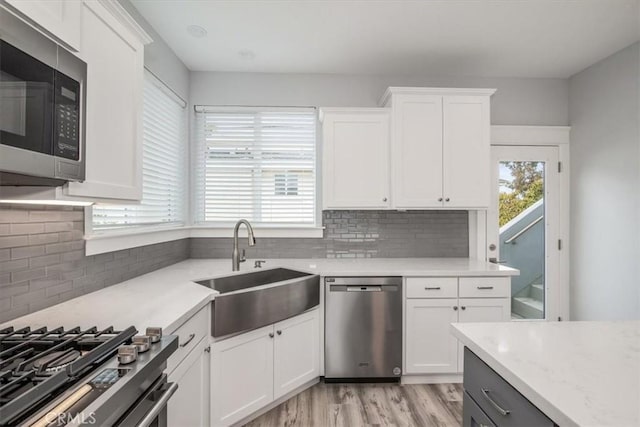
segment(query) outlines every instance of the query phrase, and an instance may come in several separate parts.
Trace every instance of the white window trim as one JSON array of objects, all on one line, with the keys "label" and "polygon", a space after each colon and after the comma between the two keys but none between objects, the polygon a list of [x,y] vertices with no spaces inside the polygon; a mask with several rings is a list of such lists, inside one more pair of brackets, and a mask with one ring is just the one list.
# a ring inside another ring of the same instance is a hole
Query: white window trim
[{"label": "white window trim", "polygon": [[[276,106],[254,105],[240,106],[226,105],[194,105],[191,120],[191,130],[195,124],[195,112],[239,112],[254,111],[259,108],[268,111],[307,111],[311,109],[316,109],[316,135],[315,192],[314,223],[307,225],[295,225],[259,224],[253,225],[254,230],[262,230],[267,234],[263,237],[284,238],[299,238],[303,237],[314,238],[322,238],[324,228],[322,224],[322,165],[321,161],[322,155],[322,148],[321,125],[319,117],[319,108],[314,106]],[[193,192],[195,185],[194,170],[191,170],[188,190],[190,211],[189,224],[193,230],[197,230],[194,237],[225,237],[229,234],[229,238],[234,225],[226,226],[213,223],[201,223],[197,221],[197,214],[194,207],[195,199]],[[193,165],[193,154],[192,149],[194,142],[191,138],[195,137],[197,131],[190,131],[189,153],[190,165]],[[230,233],[224,233],[227,228]]]},{"label": "white window trim", "polygon": [[[114,232],[107,234],[91,234],[85,236],[85,254],[88,256],[137,247],[189,238],[231,238],[233,233],[233,227],[217,227],[183,226],[181,227],[148,227],[135,230],[124,230],[120,232]],[[301,227],[297,228],[287,227],[254,227],[254,233],[259,247],[261,238],[322,238],[324,233],[324,227]],[[87,207],[85,211],[85,216],[91,218],[91,208]],[[246,230],[242,228],[239,235],[246,238]]]}]

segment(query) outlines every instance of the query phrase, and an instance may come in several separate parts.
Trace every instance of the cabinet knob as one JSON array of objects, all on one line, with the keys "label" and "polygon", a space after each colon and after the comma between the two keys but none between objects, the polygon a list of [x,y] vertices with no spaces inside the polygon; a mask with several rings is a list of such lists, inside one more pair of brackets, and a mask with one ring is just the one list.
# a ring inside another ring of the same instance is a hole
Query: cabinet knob
[{"label": "cabinet knob", "polygon": [[458,307],[457,306],[453,306],[453,310],[456,311],[458,310]]},{"label": "cabinet knob", "polygon": [[271,338],[274,338],[274,333],[270,333],[267,335]]},{"label": "cabinet knob", "polygon": [[461,306],[462,311],[463,310],[466,310],[466,306]]},{"label": "cabinet knob", "polygon": [[277,330],[277,334],[280,335],[282,335],[282,331],[281,330]]},{"label": "cabinet knob", "polygon": [[205,352],[210,353],[211,349],[210,345],[209,347],[208,345],[204,350]]},{"label": "cabinet knob", "polygon": [[446,198],[445,201],[445,202],[449,202],[450,200],[450,198]]},{"label": "cabinet knob", "polygon": [[388,198],[387,200],[387,197],[385,197],[381,200],[384,202],[387,202]]},{"label": "cabinet knob", "polygon": [[439,200],[437,201],[442,202],[443,200],[443,198],[441,197],[437,199]]}]

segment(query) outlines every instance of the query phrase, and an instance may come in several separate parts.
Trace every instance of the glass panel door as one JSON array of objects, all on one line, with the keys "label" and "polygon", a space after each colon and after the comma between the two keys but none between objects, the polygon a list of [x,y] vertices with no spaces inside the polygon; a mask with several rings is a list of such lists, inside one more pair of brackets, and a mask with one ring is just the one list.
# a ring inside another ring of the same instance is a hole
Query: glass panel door
[{"label": "glass panel door", "polygon": [[488,240],[489,257],[496,262],[519,270],[521,275],[512,277],[511,284],[511,307],[512,319],[540,320],[552,318],[550,311],[554,297],[548,293],[555,288],[557,248],[551,247],[557,227],[557,161],[558,155],[556,147],[536,147],[496,146],[492,148],[493,186],[493,203],[489,213]]}]

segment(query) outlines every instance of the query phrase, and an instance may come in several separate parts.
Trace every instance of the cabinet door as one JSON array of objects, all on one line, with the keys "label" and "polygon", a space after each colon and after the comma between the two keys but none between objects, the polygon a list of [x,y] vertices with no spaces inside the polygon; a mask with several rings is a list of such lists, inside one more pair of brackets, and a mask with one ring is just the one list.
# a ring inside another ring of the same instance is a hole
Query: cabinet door
[{"label": "cabinet door", "polygon": [[212,369],[211,384],[212,424],[216,426],[224,426],[233,424],[273,401],[273,360],[274,349],[273,326],[268,326],[251,332],[243,334],[221,341],[212,344]]},{"label": "cabinet door", "polygon": [[209,389],[210,385],[210,374],[209,370],[210,362],[208,339],[204,338],[176,368],[169,376],[169,381],[178,383],[179,387],[168,403],[168,426],[195,427],[209,425],[210,403]]},{"label": "cabinet door", "polygon": [[371,109],[371,111],[330,111],[324,114],[323,128],[323,209],[378,209],[390,207],[389,182],[389,110]]},{"label": "cabinet door", "polygon": [[274,328],[276,333],[274,348],[274,399],[277,399],[319,376],[319,309],[315,310],[275,324]]},{"label": "cabinet door", "polygon": [[[510,298],[461,298],[459,301],[459,323],[476,322],[498,322],[510,320]],[[464,360],[464,347],[460,342],[458,345],[458,368],[459,372],[463,372]]]},{"label": "cabinet door", "polygon": [[490,108],[488,96],[444,96],[443,104],[444,108],[443,117],[443,164],[444,172],[443,193],[445,200],[444,207],[457,208],[485,208],[489,207],[490,183]]},{"label": "cabinet door", "polygon": [[64,43],[75,51],[80,50],[81,30],[81,16],[82,2],[78,0],[6,0],[6,3],[33,21],[37,26],[42,28],[55,38]]},{"label": "cabinet door", "polygon": [[399,95],[393,98],[391,160],[392,158],[392,176],[393,206],[397,208],[420,208],[443,207],[442,182],[443,177],[442,152],[442,100],[442,96],[432,95]]},{"label": "cabinet door", "polygon": [[406,300],[406,358],[405,369],[407,374],[428,373],[455,373],[458,369],[457,361],[458,341],[450,332],[450,324],[458,321],[457,299],[451,298],[449,299],[414,299]]},{"label": "cabinet door", "polygon": [[142,159],[141,138],[142,120],[143,43],[97,1],[83,2],[81,58],[87,62],[86,113],[86,147],[85,151],[86,179],[83,183],[69,183],[67,191],[69,195],[97,198],[138,201],[142,196]]}]

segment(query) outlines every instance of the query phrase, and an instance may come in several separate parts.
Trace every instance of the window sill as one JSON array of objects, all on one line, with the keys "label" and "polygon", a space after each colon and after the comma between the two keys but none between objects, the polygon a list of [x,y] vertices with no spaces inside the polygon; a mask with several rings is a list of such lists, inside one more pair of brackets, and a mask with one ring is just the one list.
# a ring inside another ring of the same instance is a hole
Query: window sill
[{"label": "window sill", "polygon": [[155,227],[151,228],[134,230],[124,230],[120,232],[103,233],[97,234],[85,235],[85,254],[88,256],[137,247],[183,239],[190,237],[190,231],[189,227]]},{"label": "window sill", "polygon": [[[189,238],[233,238],[233,227],[187,226],[170,228],[158,227],[135,230],[124,230],[120,232],[115,232],[99,234],[93,234],[85,236],[85,252],[87,256],[94,255],[148,245]],[[324,227],[254,227],[256,239],[265,238],[322,238]],[[246,238],[246,230],[243,226],[238,234]]]}]

